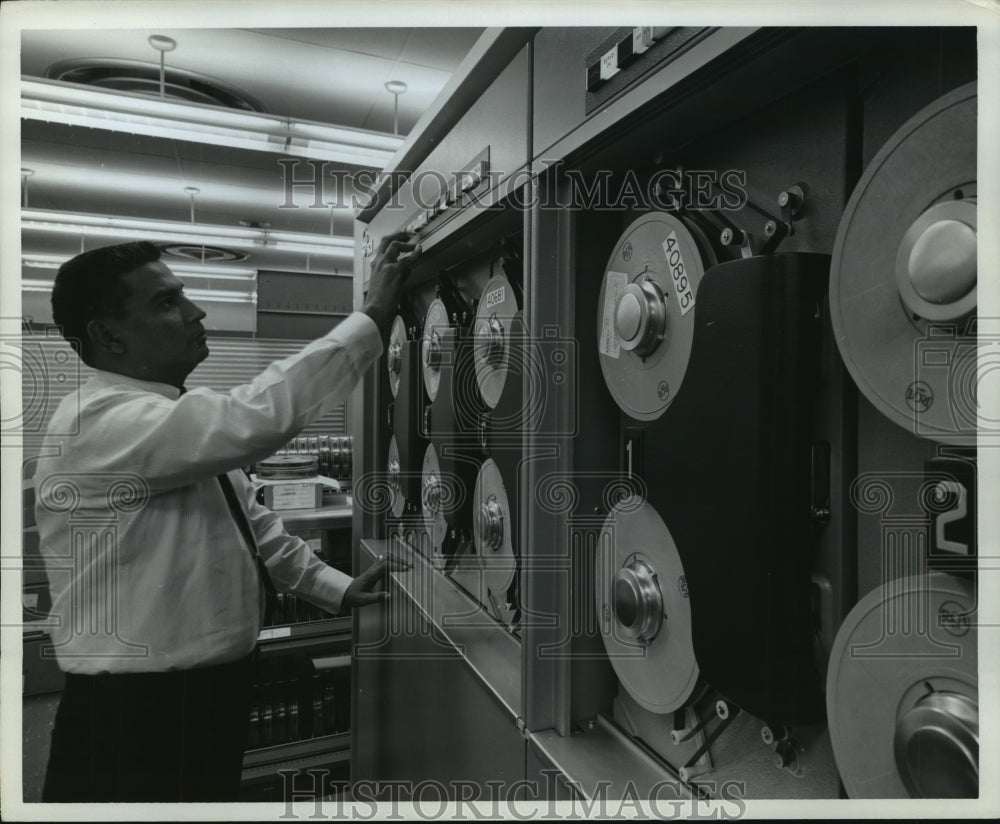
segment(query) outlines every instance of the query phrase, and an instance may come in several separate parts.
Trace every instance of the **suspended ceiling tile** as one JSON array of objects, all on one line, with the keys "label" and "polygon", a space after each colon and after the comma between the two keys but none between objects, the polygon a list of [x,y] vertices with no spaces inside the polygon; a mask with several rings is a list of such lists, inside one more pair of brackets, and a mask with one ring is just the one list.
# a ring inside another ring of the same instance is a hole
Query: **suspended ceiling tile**
[{"label": "suspended ceiling tile", "polygon": [[292,43],[304,43],[392,60],[397,59],[403,51],[412,30],[407,28],[310,28],[254,29],[249,30],[274,38],[286,40]]},{"label": "suspended ceiling tile", "polygon": [[482,28],[437,28],[413,28],[403,51],[399,56],[401,61],[443,70],[451,73],[462,60],[482,33]]}]

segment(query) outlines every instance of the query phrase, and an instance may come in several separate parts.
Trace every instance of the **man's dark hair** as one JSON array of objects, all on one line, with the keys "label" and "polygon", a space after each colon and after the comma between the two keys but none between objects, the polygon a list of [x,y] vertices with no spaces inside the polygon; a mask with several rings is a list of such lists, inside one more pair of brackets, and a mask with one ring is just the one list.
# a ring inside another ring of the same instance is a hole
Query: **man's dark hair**
[{"label": "man's dark hair", "polygon": [[123,310],[123,302],[129,295],[128,288],[123,284],[121,276],[145,264],[159,260],[161,251],[147,240],[99,248],[82,253],[63,264],[58,270],[51,299],[54,323],[61,327],[62,334],[86,363],[90,364],[91,346],[87,332],[87,324],[93,319],[103,316],[121,317]]}]

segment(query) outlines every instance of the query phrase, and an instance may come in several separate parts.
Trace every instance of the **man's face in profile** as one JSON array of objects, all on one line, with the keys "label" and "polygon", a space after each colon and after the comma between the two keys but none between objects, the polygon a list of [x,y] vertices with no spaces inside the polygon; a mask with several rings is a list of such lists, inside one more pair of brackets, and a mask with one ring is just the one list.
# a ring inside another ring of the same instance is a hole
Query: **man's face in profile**
[{"label": "man's face in profile", "polygon": [[166,265],[158,261],[144,264],[123,275],[122,283],[129,295],[122,302],[122,316],[107,321],[124,347],[124,358],[132,374],[146,380],[181,386],[188,374],[209,355],[205,331],[201,322],[206,313],[184,295],[182,282],[174,276]]}]

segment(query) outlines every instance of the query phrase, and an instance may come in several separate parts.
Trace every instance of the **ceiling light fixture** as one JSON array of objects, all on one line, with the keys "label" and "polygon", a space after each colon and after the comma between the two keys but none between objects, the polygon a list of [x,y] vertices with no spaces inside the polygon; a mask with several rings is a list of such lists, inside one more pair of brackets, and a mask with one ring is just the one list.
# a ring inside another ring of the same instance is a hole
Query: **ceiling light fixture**
[{"label": "ceiling light fixture", "polygon": [[405,82],[397,80],[390,80],[383,85],[387,91],[394,95],[393,133],[397,136],[399,132],[398,125],[398,112],[399,96],[407,91],[408,87]]},{"label": "ceiling light fixture", "polygon": [[[188,278],[215,280],[254,281],[257,277],[257,271],[253,269],[220,266],[202,265],[192,265],[168,263],[170,270],[176,275]],[[70,258],[65,256],[42,254],[24,254],[22,258],[22,267],[47,270],[56,270]]]},{"label": "ceiling light fixture", "polygon": [[191,289],[185,288],[184,293],[190,300],[195,301],[221,302],[236,303],[251,303],[256,304],[257,300],[257,292],[244,292],[221,290],[199,289]]},{"label": "ceiling light fixture", "polygon": [[169,37],[163,35],[153,34],[148,39],[149,44],[160,53],[160,66],[159,87],[161,99],[165,97],[165,78],[166,74],[165,65],[165,52],[172,51],[176,48],[177,44],[175,40]]},{"label": "ceiling light fixture", "polygon": [[28,194],[30,178],[35,174],[34,170],[27,168],[21,168],[20,173],[21,173],[23,190],[22,197],[22,208],[28,208]]},{"label": "ceiling light fixture", "polygon": [[237,111],[214,106],[156,98],[147,95],[108,91],[85,85],[21,76],[21,118],[235,148],[240,148],[376,168],[384,167],[403,141],[400,136],[262,114]]},{"label": "ceiling light fixture", "polygon": [[353,256],[354,240],[349,237],[289,232],[279,232],[259,228],[196,224],[172,221],[160,221],[87,214],[64,213],[55,211],[22,209],[21,214],[21,229],[87,236],[178,242],[194,244],[216,244],[244,249],[271,248],[307,254],[347,257]]},{"label": "ceiling light fixture", "polygon": [[[251,291],[247,292],[230,290],[200,289],[191,289],[185,288],[184,294],[191,300],[214,302],[241,303],[257,303],[257,291]],[[41,279],[22,279],[21,288],[23,292],[38,292],[51,293],[53,286],[53,281]]]}]

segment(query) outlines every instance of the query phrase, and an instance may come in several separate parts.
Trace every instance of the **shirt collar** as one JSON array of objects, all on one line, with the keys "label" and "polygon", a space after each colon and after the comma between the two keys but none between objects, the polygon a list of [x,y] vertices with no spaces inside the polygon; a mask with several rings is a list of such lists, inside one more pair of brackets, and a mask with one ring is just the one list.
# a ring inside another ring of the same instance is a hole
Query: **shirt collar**
[{"label": "shirt collar", "polygon": [[95,370],[95,379],[110,384],[126,385],[161,395],[175,401],[182,393],[177,387],[167,384],[143,380],[108,371]]}]

